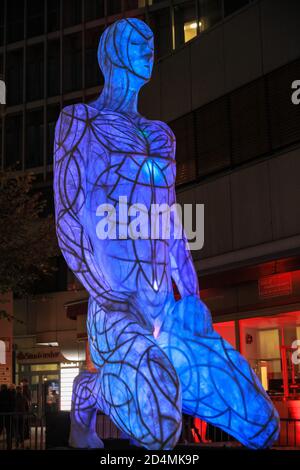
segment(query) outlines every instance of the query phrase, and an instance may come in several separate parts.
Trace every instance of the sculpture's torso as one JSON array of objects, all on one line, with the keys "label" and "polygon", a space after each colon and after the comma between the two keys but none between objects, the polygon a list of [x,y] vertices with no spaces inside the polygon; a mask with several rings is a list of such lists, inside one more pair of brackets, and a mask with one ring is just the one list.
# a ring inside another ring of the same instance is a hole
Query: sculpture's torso
[{"label": "sculpture's torso", "polygon": [[117,235],[119,228],[119,198],[127,197],[128,207],[136,203],[145,205],[150,212],[151,204],[166,204],[170,207],[174,201],[175,163],[174,157],[175,147],[174,136],[166,124],[156,121],[149,121],[139,116],[134,118],[118,113],[106,111],[100,112],[93,108],[88,107],[88,112],[91,117],[88,150],[86,160],[86,204],[84,214],[84,226],[88,228],[88,232],[98,264],[107,281],[114,290],[128,293],[136,297],[138,304],[143,305],[148,302],[153,307],[161,308],[172,291],[171,272],[169,253],[169,239],[142,239],[134,240],[130,238],[124,240],[116,239],[99,239],[96,232],[97,225],[101,218],[97,214],[97,208],[102,204],[111,204],[116,208],[117,220]]}]

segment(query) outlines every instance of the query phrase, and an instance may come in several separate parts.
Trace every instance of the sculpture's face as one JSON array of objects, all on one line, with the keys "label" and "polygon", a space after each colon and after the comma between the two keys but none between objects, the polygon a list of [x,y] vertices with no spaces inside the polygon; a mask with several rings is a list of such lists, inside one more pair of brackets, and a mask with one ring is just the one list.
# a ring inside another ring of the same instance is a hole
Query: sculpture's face
[{"label": "sculpture's face", "polygon": [[138,30],[134,29],[131,34],[129,39],[127,48],[128,52],[128,59],[132,73],[145,80],[148,81],[151,77],[153,67],[154,57],[154,45],[153,36],[147,37],[141,34]]},{"label": "sculpture's face", "polygon": [[[105,30],[100,40],[98,54],[99,64],[108,84],[112,79],[116,82],[125,75],[129,78],[132,86],[137,86],[148,81],[151,77],[154,59],[154,43],[153,34],[150,28],[142,21],[134,18],[120,20],[114,23]],[[111,71],[114,70],[113,79]]]}]

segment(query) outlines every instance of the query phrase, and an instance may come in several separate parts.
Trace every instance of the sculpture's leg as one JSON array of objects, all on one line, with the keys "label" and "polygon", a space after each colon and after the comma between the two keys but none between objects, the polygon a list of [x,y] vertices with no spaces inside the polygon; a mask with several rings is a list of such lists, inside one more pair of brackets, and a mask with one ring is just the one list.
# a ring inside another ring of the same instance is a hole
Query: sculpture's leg
[{"label": "sculpture's leg", "polygon": [[104,447],[103,443],[96,433],[96,426],[97,412],[98,410],[102,411],[102,407],[100,402],[99,389],[99,373],[81,372],[75,379],[73,384],[72,407],[70,415],[71,423],[71,427],[69,439],[69,446],[77,448],[102,448]]},{"label": "sculpture's leg", "polygon": [[166,353],[177,370],[182,386],[183,412],[195,416],[224,430],[246,446],[250,448],[262,448],[269,447],[278,438],[279,428],[279,416],[257,377],[244,357],[239,354],[231,345],[212,329],[210,315],[203,303],[186,298],[179,302],[164,324],[158,339],[158,343]]},{"label": "sculpture's leg", "polygon": [[[91,355],[95,365],[99,370],[99,374],[95,375],[96,381],[87,382],[87,387],[82,389],[84,395],[80,396],[80,386],[78,387],[79,399],[75,382],[74,391],[74,399],[71,425],[75,430],[80,429],[84,433],[94,435],[94,424],[95,408],[100,409],[111,418],[118,428],[140,445],[150,449],[169,449],[174,447],[180,435],[181,427],[181,391],[179,381],[175,370],[165,353],[158,347],[151,333],[138,324],[129,313],[106,313],[94,301],[90,300],[88,326]],[[77,381],[81,384],[85,380],[79,377]]]}]

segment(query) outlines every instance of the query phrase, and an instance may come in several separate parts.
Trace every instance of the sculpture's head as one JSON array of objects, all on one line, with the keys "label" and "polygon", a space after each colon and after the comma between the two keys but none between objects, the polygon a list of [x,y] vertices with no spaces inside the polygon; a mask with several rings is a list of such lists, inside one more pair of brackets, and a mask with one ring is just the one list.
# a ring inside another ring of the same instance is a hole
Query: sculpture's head
[{"label": "sculpture's head", "polygon": [[154,57],[154,44],[153,33],[149,27],[142,21],[135,18],[128,18],[115,22],[106,29],[100,39],[98,51],[98,58],[99,64],[105,79],[106,85],[112,81],[117,82],[119,79],[122,84],[125,73],[129,82],[138,87],[149,81],[152,73]]}]

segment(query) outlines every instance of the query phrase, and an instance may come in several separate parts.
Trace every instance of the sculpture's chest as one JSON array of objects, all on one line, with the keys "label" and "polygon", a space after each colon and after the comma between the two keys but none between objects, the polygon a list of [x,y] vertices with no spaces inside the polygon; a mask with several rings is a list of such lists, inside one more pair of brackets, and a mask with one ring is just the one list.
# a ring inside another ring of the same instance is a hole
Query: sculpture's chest
[{"label": "sculpture's chest", "polygon": [[108,184],[136,184],[148,187],[170,187],[175,183],[176,168],[174,156],[175,150],[175,138],[168,126],[158,121],[149,121],[141,119],[134,123],[127,119],[106,117],[95,120],[93,124],[91,147],[93,165],[98,174],[101,170],[101,180]]}]

